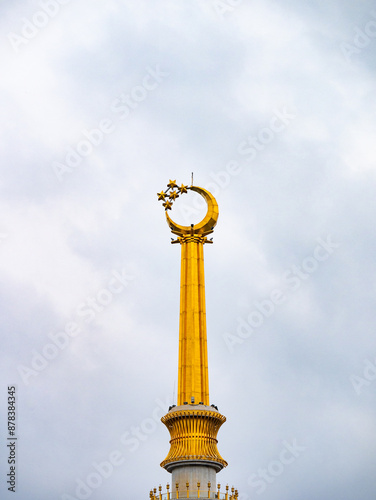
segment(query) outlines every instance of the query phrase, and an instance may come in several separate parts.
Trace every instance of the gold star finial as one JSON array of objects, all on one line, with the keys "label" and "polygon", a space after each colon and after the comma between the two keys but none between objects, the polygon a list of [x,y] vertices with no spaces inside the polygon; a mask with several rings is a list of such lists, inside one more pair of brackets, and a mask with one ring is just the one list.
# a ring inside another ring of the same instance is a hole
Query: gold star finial
[{"label": "gold star finial", "polygon": [[161,192],[157,193],[158,201],[162,200],[164,202],[163,205],[166,211],[171,210],[173,203],[180,195],[180,194],[187,193],[187,189],[192,189],[186,185],[181,184],[180,188],[176,183],[176,180],[172,180],[170,179],[166,190],[161,190]]},{"label": "gold star finial", "polygon": [[158,199],[158,201],[163,200],[164,202],[166,195],[166,194],[163,190],[159,193],[157,193]]},{"label": "gold star finial", "polygon": [[175,201],[179,196],[178,192],[176,191],[171,191],[171,193],[169,195],[169,199]]},{"label": "gold star finial", "polygon": [[167,200],[167,201],[164,202],[163,205],[165,208],[165,210],[171,210],[172,206],[172,202],[171,202]]}]

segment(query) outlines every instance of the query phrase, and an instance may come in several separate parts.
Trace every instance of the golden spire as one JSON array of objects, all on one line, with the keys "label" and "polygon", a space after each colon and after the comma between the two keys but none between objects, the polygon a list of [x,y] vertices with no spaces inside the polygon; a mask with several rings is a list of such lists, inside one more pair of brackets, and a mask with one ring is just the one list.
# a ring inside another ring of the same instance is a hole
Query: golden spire
[{"label": "golden spire", "polygon": [[[179,243],[181,247],[180,321],[179,328],[178,398],[176,407],[171,407],[167,415],[162,417],[162,421],[170,431],[171,439],[171,447],[168,455],[161,465],[171,472],[184,464],[193,463],[208,464],[217,472],[227,465],[217,450],[217,432],[226,419],[214,405],[210,406],[209,394],[206,319],[203,244],[212,242],[206,237],[212,233],[219,215],[217,202],[210,192],[196,186],[177,185],[175,180],[170,180],[166,190],[158,194],[158,199],[164,201],[170,189],[169,201],[164,203],[167,222],[171,230],[178,238],[171,243]],[[189,226],[182,226],[174,222],[166,212],[171,209],[176,197],[174,193],[181,195],[189,190],[195,191],[205,198],[208,206],[207,214],[200,223]]]},{"label": "golden spire", "polygon": [[[198,192],[206,199],[208,206],[208,211],[206,216],[200,224],[188,226],[181,226],[172,221],[167,212],[172,207],[172,203],[179,194],[173,190],[169,196],[171,201],[162,203],[166,210],[167,221],[173,233],[179,237],[173,243],[181,243],[181,269],[180,302],[179,349],[178,390],[178,405],[190,403],[209,405],[208,359],[207,350],[206,316],[203,245],[210,242],[206,236],[211,233],[217,222],[219,213],[216,200],[207,190],[194,186],[189,187],[183,185],[178,189],[181,194],[186,193],[188,189]],[[163,199],[161,193],[165,195],[169,189],[177,188],[176,181],[170,181],[166,193],[162,191],[158,194],[158,199]]]}]

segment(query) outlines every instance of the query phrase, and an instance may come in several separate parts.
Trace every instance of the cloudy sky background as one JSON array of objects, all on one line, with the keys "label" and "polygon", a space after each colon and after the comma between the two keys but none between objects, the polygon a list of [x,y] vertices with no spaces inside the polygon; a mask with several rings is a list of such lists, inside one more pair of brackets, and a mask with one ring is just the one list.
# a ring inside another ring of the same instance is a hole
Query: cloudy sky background
[{"label": "cloudy sky background", "polygon": [[[211,400],[228,419],[219,433],[219,451],[230,465],[216,477],[219,483],[237,486],[243,499],[288,500],[372,500],[375,496],[376,421],[375,416],[376,367],[375,318],[375,110],[376,4],[372,1],[210,1],[82,0],[78,2],[49,3],[44,14],[39,1],[3,2],[0,7],[1,59],[1,217],[0,221],[1,367],[1,498],[10,496],[4,484],[7,467],[6,387],[17,383],[17,500],[44,500],[78,498],[77,487],[95,472],[95,465],[118,457],[112,473],[87,495],[92,499],[147,499],[151,488],[170,481],[170,475],[158,466],[168,453],[168,431],[159,420],[176,396],[178,337],[180,247],[170,245],[170,235],[157,194],[171,179],[190,184],[192,170],[195,184],[213,190],[221,210],[213,245],[205,245],[205,262],[210,386]],[[191,194],[179,199],[171,215],[180,223],[198,222],[206,211]],[[62,350],[45,347],[74,321],[79,329]],[[277,289],[285,300],[261,316],[254,313]],[[300,450],[290,464],[277,465],[286,444],[297,443]],[[260,469],[277,470],[270,483],[254,485]],[[44,351],[56,356],[32,372],[35,355]],[[87,146],[85,134],[100,127],[107,132],[92,132],[93,147]],[[262,322],[250,332],[249,318]],[[320,240],[333,245],[325,254]],[[123,275],[127,287],[113,277]]]}]

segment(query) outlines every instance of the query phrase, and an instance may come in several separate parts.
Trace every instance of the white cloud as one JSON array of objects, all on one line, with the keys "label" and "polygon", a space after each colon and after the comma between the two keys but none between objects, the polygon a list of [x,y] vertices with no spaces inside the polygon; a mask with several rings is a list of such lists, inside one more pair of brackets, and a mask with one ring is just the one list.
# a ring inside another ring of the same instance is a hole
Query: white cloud
[{"label": "white cloud", "polygon": [[[180,247],[170,245],[171,235],[156,195],[171,178],[189,184],[192,170],[196,184],[215,190],[221,212],[212,247],[205,248],[211,396],[229,420],[219,434],[219,448],[233,458],[218,480],[236,485],[243,494],[251,496],[248,475],[272,461],[283,441],[297,437],[307,448],[301,459],[265,492],[264,499],[323,498],[323,491],[343,500],[369,500],[375,488],[369,462],[374,450],[374,386],[370,386],[357,396],[348,379],[374,351],[374,164],[374,41],[349,63],[341,51],[341,43],[352,39],[355,27],[367,24],[373,2],[296,3],[241,2],[221,18],[211,2],[198,1],[185,5],[168,0],[151,5],[148,1],[70,2],[16,53],[6,35],[10,32],[21,33],[24,17],[32,20],[41,2],[1,5],[2,98],[1,189],[0,256],[2,331],[2,376],[6,383],[19,383],[20,466],[32,470],[19,475],[19,500],[44,500],[74,493],[77,478],[87,478],[94,460],[105,460],[117,447],[124,455],[126,464],[92,493],[91,499],[148,496],[149,489],[171,478],[158,467],[168,448],[168,434],[160,423],[133,454],[121,443],[121,435],[151,416],[156,398],[171,399],[177,370]],[[107,287],[113,271],[124,270],[134,277],[124,292],[113,298],[26,387],[18,376],[17,365],[31,365],[33,349],[41,353],[49,338],[77,316],[77,306]],[[329,236],[341,245],[322,265],[241,344],[230,353],[223,339],[223,333],[236,334],[239,318],[247,318],[258,302],[268,299],[273,288],[287,287],[282,275],[312,255],[318,239]],[[111,119],[115,128],[59,183],[51,164],[66,161],[67,152],[85,138],[83,131],[98,128],[102,119]],[[148,69],[160,67],[167,74],[123,119],[110,108],[115,99],[141,85]],[[276,112],[286,108],[297,116],[269,142],[267,135]],[[238,146],[253,137],[265,139],[254,153],[242,154]],[[343,471],[353,478],[344,482]],[[47,471],[42,483],[39,470]]]}]

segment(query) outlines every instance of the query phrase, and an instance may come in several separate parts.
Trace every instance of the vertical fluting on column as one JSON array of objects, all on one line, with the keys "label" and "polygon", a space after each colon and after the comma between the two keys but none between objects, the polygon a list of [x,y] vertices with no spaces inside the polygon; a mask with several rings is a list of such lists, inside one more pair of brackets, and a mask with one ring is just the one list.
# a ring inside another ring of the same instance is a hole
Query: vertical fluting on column
[{"label": "vertical fluting on column", "polygon": [[209,405],[208,361],[207,350],[204,269],[203,249],[204,238],[197,235],[188,235],[180,238],[181,248],[181,269],[180,302],[179,347],[178,401],[178,405],[190,403]]},{"label": "vertical fluting on column", "polygon": [[[167,456],[161,464],[172,476],[173,485],[172,490],[173,495],[194,498],[202,493],[198,485],[206,484],[208,493],[211,487],[215,489],[216,473],[228,465],[217,450],[217,432],[226,419],[218,410],[214,404],[210,406],[209,391],[204,267],[203,244],[212,243],[212,239],[208,240],[207,236],[213,232],[219,215],[217,202],[211,193],[197,186],[177,186],[176,181],[170,180],[165,191],[158,192],[158,199],[163,201],[167,222],[173,234],[178,237],[171,243],[181,245],[180,317],[179,322],[179,357],[177,405],[170,406],[167,414],[160,419],[170,432],[170,449]],[[198,193],[206,200],[208,207],[207,214],[200,223],[183,226],[176,223],[169,217],[168,213],[177,197],[192,190]],[[184,485],[188,486],[184,495]]]}]

